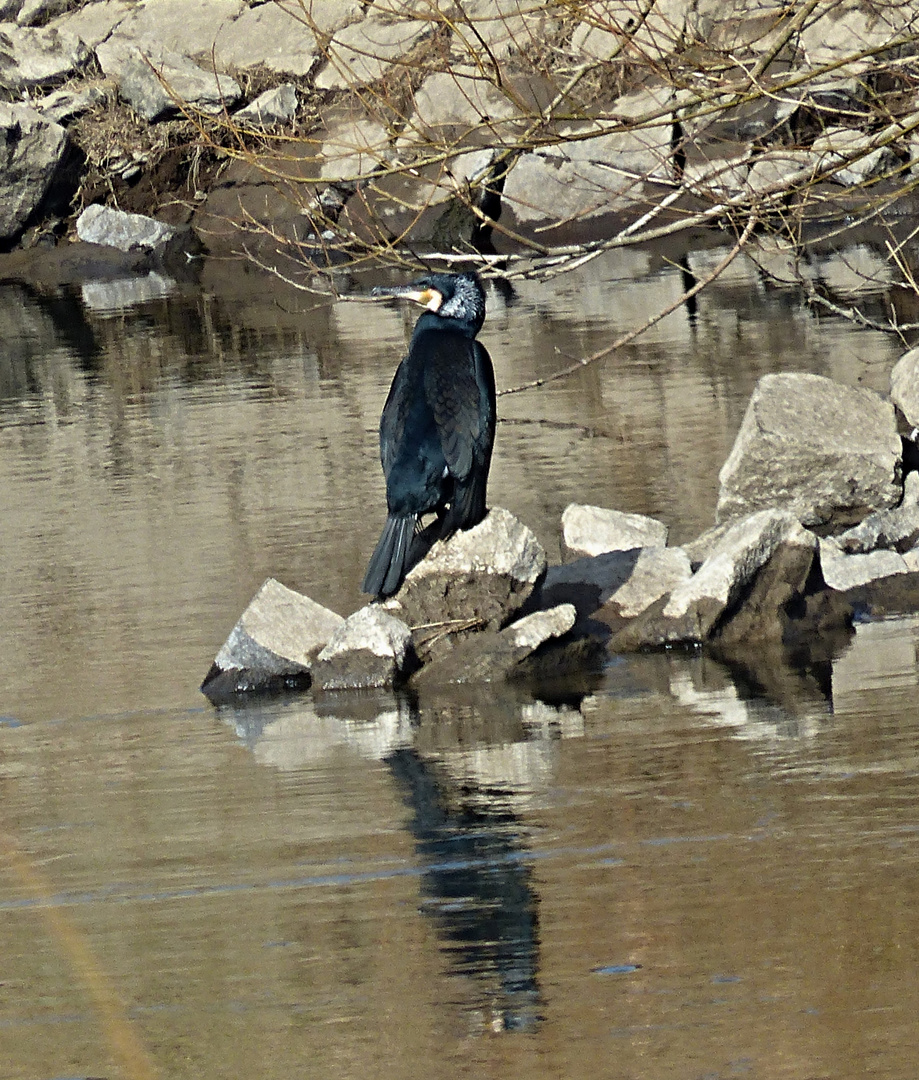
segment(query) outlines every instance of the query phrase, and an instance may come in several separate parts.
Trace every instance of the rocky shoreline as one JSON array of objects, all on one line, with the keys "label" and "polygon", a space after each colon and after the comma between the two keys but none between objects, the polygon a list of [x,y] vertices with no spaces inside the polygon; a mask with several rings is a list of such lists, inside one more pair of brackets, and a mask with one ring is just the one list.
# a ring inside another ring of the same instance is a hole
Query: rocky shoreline
[{"label": "rocky shoreline", "polygon": [[7,249],[72,241],[78,216],[94,204],[153,217],[167,225],[191,228],[204,249],[238,249],[245,233],[296,257],[364,245],[377,250],[402,241],[438,247],[523,246],[542,253],[561,240],[609,237],[632,242],[676,228],[721,226],[745,210],[838,213],[911,194],[919,144],[915,83],[919,17],[905,3],[840,2],[779,7],[751,0],[724,3],[663,0],[649,7],[631,0],[532,5],[513,0],[482,0],[417,7],[397,0],[361,5],[355,0],[208,0],[190,5],[186,0],[11,0],[0,6],[0,77],[6,92],[0,110],[8,150],[0,165],[0,240]]},{"label": "rocky shoreline", "polygon": [[893,369],[890,398],[867,390],[854,390],[817,375],[766,375],[754,391],[732,452],[721,471],[717,525],[691,543],[668,547],[666,525],[653,519],[590,506],[570,505],[561,521],[566,562],[549,568],[544,550],[529,529],[502,508],[493,508],[481,525],[436,545],[408,575],[396,597],[367,605],[345,619],[275,581],[266,581],[218,654],[201,688],[215,702],[246,693],[313,687],[319,692],[381,688],[407,683],[416,689],[454,683],[520,681],[532,684],[602,667],[613,653],[666,648],[705,648],[724,660],[742,662],[755,655],[805,666],[830,657],[858,619],[919,608],[919,457],[914,439],[919,417],[919,350],[910,350]]}]

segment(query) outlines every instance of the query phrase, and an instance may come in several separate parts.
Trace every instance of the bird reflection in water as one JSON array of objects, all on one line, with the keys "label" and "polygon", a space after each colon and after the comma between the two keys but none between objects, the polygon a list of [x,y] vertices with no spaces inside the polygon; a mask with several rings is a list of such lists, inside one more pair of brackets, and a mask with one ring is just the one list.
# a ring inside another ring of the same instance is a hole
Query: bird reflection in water
[{"label": "bird reflection in water", "polygon": [[489,1025],[495,1031],[532,1031],[541,1020],[538,981],[539,945],[537,901],[521,841],[519,821],[498,799],[493,809],[479,801],[464,800],[462,789],[447,793],[456,781],[441,781],[432,765],[411,748],[394,751],[387,760],[414,816],[408,824],[423,864],[422,889],[425,899],[422,910],[433,917],[443,938],[456,975],[472,978],[483,988]]}]

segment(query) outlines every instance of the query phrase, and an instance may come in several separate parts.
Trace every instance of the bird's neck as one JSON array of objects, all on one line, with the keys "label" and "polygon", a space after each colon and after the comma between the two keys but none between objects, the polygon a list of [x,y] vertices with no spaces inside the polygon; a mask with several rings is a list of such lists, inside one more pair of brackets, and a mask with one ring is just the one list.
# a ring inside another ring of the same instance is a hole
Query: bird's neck
[{"label": "bird's neck", "polygon": [[472,321],[455,318],[445,318],[432,311],[425,311],[419,317],[414,328],[413,336],[417,336],[421,333],[433,330],[442,331],[448,331],[469,337],[474,339],[480,327]]}]

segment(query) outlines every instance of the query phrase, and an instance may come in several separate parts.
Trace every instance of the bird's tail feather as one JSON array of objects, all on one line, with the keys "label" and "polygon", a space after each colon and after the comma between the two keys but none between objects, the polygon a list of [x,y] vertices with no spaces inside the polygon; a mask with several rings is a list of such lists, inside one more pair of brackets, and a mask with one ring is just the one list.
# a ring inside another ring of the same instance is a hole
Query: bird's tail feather
[{"label": "bird's tail feather", "polygon": [[416,515],[403,516],[389,515],[382,534],[368,565],[362,585],[362,592],[376,596],[390,596],[398,590],[409,567],[411,543],[416,523]]}]

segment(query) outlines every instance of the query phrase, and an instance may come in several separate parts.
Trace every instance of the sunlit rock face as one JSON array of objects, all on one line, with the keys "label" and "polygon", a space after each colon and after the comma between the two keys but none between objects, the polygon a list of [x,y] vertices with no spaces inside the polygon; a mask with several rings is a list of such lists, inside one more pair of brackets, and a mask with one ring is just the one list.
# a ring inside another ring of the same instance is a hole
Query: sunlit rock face
[{"label": "sunlit rock face", "polygon": [[767,507],[778,507],[793,512],[804,525],[836,528],[856,523],[872,511],[895,506],[902,498],[901,468],[902,448],[891,403],[872,391],[844,386],[824,377],[807,374],[785,374],[763,376],[753,393],[733,448],[719,475],[721,486],[717,510],[718,521],[727,521]]}]

